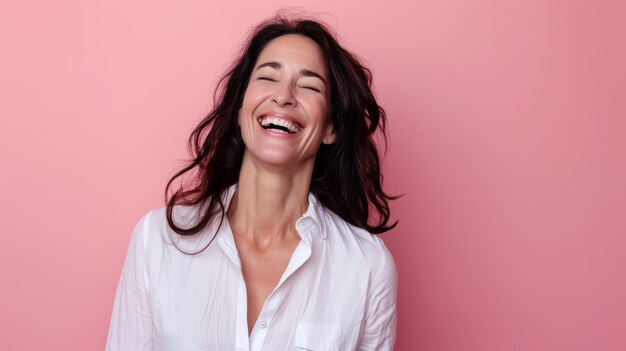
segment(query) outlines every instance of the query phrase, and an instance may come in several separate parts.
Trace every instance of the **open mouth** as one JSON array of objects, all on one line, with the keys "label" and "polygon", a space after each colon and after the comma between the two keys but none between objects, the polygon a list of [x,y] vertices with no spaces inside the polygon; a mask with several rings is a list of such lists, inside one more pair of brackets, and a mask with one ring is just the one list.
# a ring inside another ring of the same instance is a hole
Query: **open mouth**
[{"label": "open mouth", "polygon": [[296,122],[294,122],[280,118],[271,116],[263,116],[258,119],[258,121],[263,129],[270,130],[277,132],[291,134],[296,134],[304,128]]}]

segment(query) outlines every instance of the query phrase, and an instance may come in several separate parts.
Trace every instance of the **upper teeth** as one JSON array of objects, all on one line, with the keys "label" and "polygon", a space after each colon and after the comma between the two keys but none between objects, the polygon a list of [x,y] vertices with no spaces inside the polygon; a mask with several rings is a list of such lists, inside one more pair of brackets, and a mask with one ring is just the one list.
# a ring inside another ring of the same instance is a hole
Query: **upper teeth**
[{"label": "upper teeth", "polygon": [[294,133],[299,132],[302,128],[297,124],[293,122],[283,119],[276,117],[266,116],[259,119],[259,121],[262,126],[266,127],[272,124],[285,127],[286,128],[291,132]]}]

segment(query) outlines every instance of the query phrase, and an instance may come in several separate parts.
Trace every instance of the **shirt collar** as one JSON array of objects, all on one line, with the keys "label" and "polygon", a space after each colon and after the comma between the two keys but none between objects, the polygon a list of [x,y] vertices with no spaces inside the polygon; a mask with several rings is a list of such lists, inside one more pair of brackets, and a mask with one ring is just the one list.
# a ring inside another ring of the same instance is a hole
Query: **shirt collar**
[{"label": "shirt collar", "polygon": [[[308,206],[306,212],[302,214],[302,218],[311,218],[314,224],[313,226],[322,238],[322,239],[326,239],[327,237],[326,229],[324,223],[321,219],[323,218],[323,207],[318,198],[311,192],[309,192],[308,197]],[[224,205],[225,212],[227,211],[231,201],[232,197],[235,193],[237,186],[237,182],[225,190],[222,195],[222,202]]]},{"label": "shirt collar", "polygon": [[[176,233],[167,225],[165,241],[175,245],[186,252],[192,253],[197,251],[210,244],[217,235],[218,226],[221,222],[222,213],[218,212],[205,228],[198,235],[186,236],[181,236]],[[308,199],[308,207],[305,213],[300,217],[299,221],[310,219],[311,224],[307,227],[313,232],[317,232],[322,239],[327,239],[327,234],[326,227],[323,220],[324,209],[318,198],[311,192],[309,192]],[[174,206],[173,216],[176,223],[181,226],[185,227],[197,222],[198,218],[199,205],[191,206],[179,206]],[[224,191],[221,197],[225,212],[227,211],[231,200],[237,186],[237,182]],[[223,231],[223,226],[219,231]]]}]

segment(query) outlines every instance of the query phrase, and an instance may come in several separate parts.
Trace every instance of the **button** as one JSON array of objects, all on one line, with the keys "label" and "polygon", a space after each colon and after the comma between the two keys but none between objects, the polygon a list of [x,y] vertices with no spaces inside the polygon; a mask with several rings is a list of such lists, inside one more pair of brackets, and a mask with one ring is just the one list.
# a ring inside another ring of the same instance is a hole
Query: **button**
[{"label": "button", "polygon": [[260,322],[259,326],[262,330],[263,329],[267,327],[267,323],[265,321],[261,321],[263,322]]}]

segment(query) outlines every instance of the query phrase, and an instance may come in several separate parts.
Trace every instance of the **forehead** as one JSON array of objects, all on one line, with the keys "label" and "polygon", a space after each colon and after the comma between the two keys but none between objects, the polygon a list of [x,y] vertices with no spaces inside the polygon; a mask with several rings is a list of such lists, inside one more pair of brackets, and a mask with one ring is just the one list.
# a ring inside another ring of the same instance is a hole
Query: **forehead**
[{"label": "forehead", "polygon": [[288,66],[292,66],[297,69],[304,68],[314,70],[325,75],[325,68],[323,56],[320,48],[315,41],[305,36],[296,34],[287,34],[274,39],[269,42],[261,52],[257,61],[257,66],[264,63],[273,61]]}]

